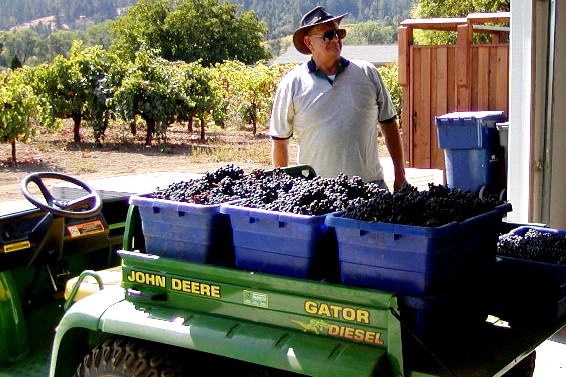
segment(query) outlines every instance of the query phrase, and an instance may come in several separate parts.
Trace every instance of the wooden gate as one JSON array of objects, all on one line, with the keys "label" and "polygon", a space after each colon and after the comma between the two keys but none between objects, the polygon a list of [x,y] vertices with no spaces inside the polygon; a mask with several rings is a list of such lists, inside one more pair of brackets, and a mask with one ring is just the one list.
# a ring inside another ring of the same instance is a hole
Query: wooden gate
[{"label": "wooden gate", "polygon": [[[457,111],[501,110],[508,115],[509,62],[508,27],[485,26],[484,23],[509,22],[510,13],[496,13],[494,14],[472,14],[465,18],[433,19],[411,19],[403,21],[398,30],[399,58],[399,83],[402,88],[402,105],[401,126],[407,167],[444,169],[444,151],[438,147],[435,121],[435,116]],[[413,29],[423,29],[449,31],[456,31],[458,38],[456,45],[439,45],[429,46],[413,45]],[[488,44],[472,44],[472,35],[478,32],[492,34],[492,42]]]}]

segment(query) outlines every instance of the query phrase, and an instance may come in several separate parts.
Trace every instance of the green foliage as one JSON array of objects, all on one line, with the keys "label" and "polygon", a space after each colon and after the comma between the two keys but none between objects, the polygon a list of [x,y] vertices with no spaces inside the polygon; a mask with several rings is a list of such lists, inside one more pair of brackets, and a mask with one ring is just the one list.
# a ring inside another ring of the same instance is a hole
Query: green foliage
[{"label": "green foliage", "polygon": [[353,45],[383,44],[391,44],[395,43],[394,39],[395,29],[391,26],[387,26],[378,21],[369,21],[352,25],[348,31],[347,37],[344,41],[344,44]]},{"label": "green foliage", "polygon": [[177,119],[179,108],[194,108],[195,105],[189,95],[183,91],[187,86],[187,82],[183,81],[176,64],[170,62],[158,56],[158,51],[150,49],[142,45],[141,49],[136,53],[134,61],[126,64],[124,77],[120,86],[116,88],[112,102],[115,110],[124,122],[131,125],[137,116],[141,117],[147,125],[146,145],[151,145],[153,135],[157,134],[161,141],[165,141],[167,126]]},{"label": "green foliage", "polygon": [[16,141],[22,141],[26,142],[37,132],[33,125],[35,121],[41,121],[41,103],[39,98],[35,95],[32,87],[27,83],[29,78],[29,72],[23,69],[9,70],[0,73],[0,140],[12,144],[12,161],[16,163],[16,151],[15,149]]},{"label": "green foliage", "polygon": [[168,0],[140,0],[132,7],[128,9],[126,15],[116,20],[110,28],[113,38],[113,43],[110,48],[122,59],[126,61],[134,59],[143,44],[146,48],[159,50],[163,53],[167,54],[167,36],[165,30],[165,26],[166,18],[170,12]]},{"label": "green foliage", "polygon": [[35,22],[28,28],[19,28],[14,31],[0,33],[0,42],[6,46],[0,50],[0,66],[7,68],[14,54],[25,65],[34,66],[51,61],[58,55],[68,56],[72,41],[81,39],[84,46],[100,45],[117,53],[125,60],[132,60],[143,42],[147,46],[161,51],[161,56],[169,60],[195,61],[200,59],[206,67],[217,62],[236,59],[251,64],[282,52],[288,45],[288,38],[297,26],[303,13],[319,3],[334,13],[348,12],[344,25],[352,25],[355,31],[357,22],[378,21],[387,29],[377,33],[364,30],[360,35],[360,43],[384,43],[385,38],[395,38],[395,30],[400,21],[408,16],[410,7],[416,0],[402,0],[393,2],[385,0],[329,1],[265,0],[205,0],[1,0],[7,2],[0,13],[0,27],[8,27],[40,17],[51,16],[47,19]]},{"label": "green foliage", "polygon": [[28,58],[34,56],[39,39],[36,33],[29,29],[23,29],[23,30],[10,33],[4,33],[3,35],[4,43],[3,41],[4,48],[2,53],[5,57],[9,57],[10,61],[15,55],[22,65],[29,64]]},{"label": "green foliage", "polygon": [[267,126],[268,118],[272,108],[275,90],[283,74],[293,67],[290,65],[284,66],[276,64],[267,66],[264,61],[252,66],[247,66],[240,62],[232,61],[226,61],[215,66],[219,78],[223,84],[230,105],[234,110],[247,124],[251,124],[253,128],[253,134],[256,134],[258,125]]},{"label": "green foliage", "polygon": [[205,139],[205,129],[206,123],[210,120],[222,124],[224,119],[222,110],[226,107],[220,83],[215,79],[215,75],[212,69],[203,67],[198,61],[194,63],[185,63],[178,65],[178,73],[181,85],[179,94],[180,98],[177,101],[178,107],[175,109],[177,120],[191,121],[194,116],[201,121],[201,139]]},{"label": "green foliage", "polygon": [[110,114],[109,102],[112,96],[113,85],[109,77],[110,67],[116,64],[116,59],[110,55],[100,46],[96,46],[83,49],[81,41],[76,41],[73,45],[68,59],[60,55],[55,58],[51,64],[44,64],[36,68],[34,84],[36,92],[50,103],[49,111],[52,118],[63,119],[72,118],[75,124],[74,133],[74,141],[79,142],[81,138],[79,131],[81,122],[84,118],[91,123],[97,143],[100,143]]},{"label": "green foliage", "polygon": [[378,68],[378,72],[379,71],[385,83],[389,90],[396,110],[398,115],[398,119],[400,119],[402,108],[402,89],[398,81],[398,64],[394,63],[386,66],[382,66]]},{"label": "green foliage", "polygon": [[269,40],[291,35],[300,22],[302,15],[317,5],[321,5],[334,14],[349,13],[345,19],[344,24],[378,20],[389,26],[398,25],[400,20],[407,18],[409,14],[409,10],[416,0],[302,0],[231,0],[232,3],[241,5],[243,9],[253,9],[260,19],[266,22],[269,29],[267,36]]},{"label": "green foliage", "polygon": [[[411,9],[411,18],[457,17],[465,17],[469,14],[474,13],[480,13],[501,12],[510,10],[510,0],[471,0],[467,1],[451,0],[419,0],[417,4]],[[435,31],[417,30],[414,35],[415,44],[426,45],[452,44],[457,41],[457,36],[455,32],[443,32]],[[475,35],[473,39],[477,42],[486,41],[487,35]]]},{"label": "green foliage", "polygon": [[137,0],[25,0],[1,0],[0,4],[2,11],[0,14],[0,24],[3,28],[8,29],[20,24],[33,20],[55,15],[57,16],[41,22],[50,27],[64,25],[74,28],[78,28],[86,24],[114,18],[120,8],[134,4]]},{"label": "green foliage", "polygon": [[167,60],[191,62],[200,60],[204,67],[228,59],[235,59],[248,63],[253,63],[269,56],[263,45],[263,38],[268,28],[258,20],[254,13],[250,11],[237,15],[235,6],[228,2],[221,3],[217,0],[179,0],[174,2],[171,10],[169,0],[141,0],[127,12],[125,16],[115,22],[111,29],[115,37],[112,48],[124,59],[131,59],[142,44],[159,51],[161,56]]},{"label": "green foliage", "polygon": [[7,70],[1,73],[0,78],[0,136],[4,142],[10,142],[18,140],[28,141],[34,132],[33,128],[30,127],[29,120],[37,115],[39,102],[32,89],[29,85],[25,83],[25,75],[20,71]]}]

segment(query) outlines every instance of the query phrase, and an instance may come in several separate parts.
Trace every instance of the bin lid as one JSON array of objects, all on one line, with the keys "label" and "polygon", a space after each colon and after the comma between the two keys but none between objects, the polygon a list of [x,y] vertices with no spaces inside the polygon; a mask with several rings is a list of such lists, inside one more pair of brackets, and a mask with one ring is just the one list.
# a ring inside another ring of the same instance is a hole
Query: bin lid
[{"label": "bin lid", "polygon": [[499,122],[505,120],[506,117],[504,116],[503,111],[464,111],[460,112],[455,112],[449,113],[435,117],[438,119],[476,119],[484,121],[492,121]]}]

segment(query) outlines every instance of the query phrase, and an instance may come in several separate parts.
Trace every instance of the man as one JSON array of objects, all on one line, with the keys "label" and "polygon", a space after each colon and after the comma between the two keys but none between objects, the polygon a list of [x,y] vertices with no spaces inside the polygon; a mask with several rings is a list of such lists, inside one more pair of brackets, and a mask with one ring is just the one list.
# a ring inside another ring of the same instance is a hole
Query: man
[{"label": "man", "polygon": [[333,177],[342,172],[350,177],[359,176],[366,182],[377,182],[386,189],[378,152],[378,137],[377,124],[379,123],[394,166],[394,190],[397,191],[406,180],[401,137],[396,119],[397,115],[388,91],[377,69],[368,62],[341,57],[342,41],[346,34],[345,29],[339,29],[339,25],[346,14],[334,17],[322,7],[318,6],[303,16],[300,27],[294,33],[293,42],[299,52],[312,55],[311,60],[293,69],[283,77],[277,90],[270,122],[270,135],[272,139],[272,161],[274,167],[288,166],[289,162],[289,139],[297,132],[299,149],[298,163],[311,165],[317,174],[326,177]]}]

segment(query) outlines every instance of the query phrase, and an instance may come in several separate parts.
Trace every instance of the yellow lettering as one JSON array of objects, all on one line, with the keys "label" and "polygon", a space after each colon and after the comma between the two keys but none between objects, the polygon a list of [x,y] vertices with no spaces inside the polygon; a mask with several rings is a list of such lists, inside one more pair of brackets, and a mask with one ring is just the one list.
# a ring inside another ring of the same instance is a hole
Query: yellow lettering
[{"label": "yellow lettering", "polygon": [[211,288],[211,294],[210,292],[211,297],[220,298],[221,296],[220,290],[220,286],[214,285],[212,285]]},{"label": "yellow lettering", "polygon": [[382,345],[385,343],[381,340],[381,333],[376,332],[372,331],[367,331],[362,329],[347,327],[329,324],[327,332],[327,335],[332,336],[348,339],[352,339],[361,342]]},{"label": "yellow lettering", "polygon": [[202,288],[201,294],[206,296],[210,296],[210,285],[206,284],[201,284],[201,288]]},{"label": "yellow lettering", "polygon": [[319,303],[308,300],[304,302],[304,311],[309,314],[314,314],[327,317],[346,320],[347,321],[369,324],[370,320],[370,315],[369,311],[355,308],[338,306],[325,303]]},{"label": "yellow lettering", "polygon": [[363,310],[356,310],[356,322],[362,323],[369,324],[369,311]]},{"label": "yellow lettering", "polygon": [[171,289],[174,290],[180,290],[181,288],[181,283],[182,283],[180,279],[176,278],[172,278],[171,281]]},{"label": "yellow lettering", "polygon": [[138,271],[133,271],[126,277],[128,281],[133,282],[140,284],[144,284],[149,285],[165,288],[165,276],[153,274],[146,273]]},{"label": "yellow lettering", "polygon": [[305,306],[304,304],[305,312],[311,314],[316,314],[317,312],[317,305],[315,302],[311,301],[305,301]]},{"label": "yellow lettering", "polygon": [[329,317],[333,317],[330,313],[329,308],[327,304],[320,304],[319,309],[317,314]]},{"label": "yellow lettering", "polygon": [[197,282],[192,282],[191,287],[191,293],[196,294],[201,294],[200,288],[200,284]]},{"label": "yellow lettering", "polygon": [[145,275],[146,283],[146,284],[150,285],[154,285],[154,275],[147,274]]},{"label": "yellow lettering", "polygon": [[129,275],[126,276],[126,279],[131,282],[135,281],[135,271],[131,271]]},{"label": "yellow lettering", "polygon": [[191,294],[211,297],[218,298],[222,297],[220,291],[221,291],[220,286],[207,284],[205,283],[186,280],[175,278],[171,278],[171,289],[173,290],[180,291]]},{"label": "yellow lettering", "polygon": [[328,328],[328,335],[335,336],[339,336],[339,332],[340,328],[339,326],[330,324]]},{"label": "yellow lettering", "polygon": [[355,310],[351,308],[345,307],[342,312],[342,315],[345,320],[350,321],[355,321],[356,319],[356,312]]},{"label": "yellow lettering", "polygon": [[355,329],[354,331],[353,338],[356,340],[361,341],[365,341],[365,331],[361,329]]}]

